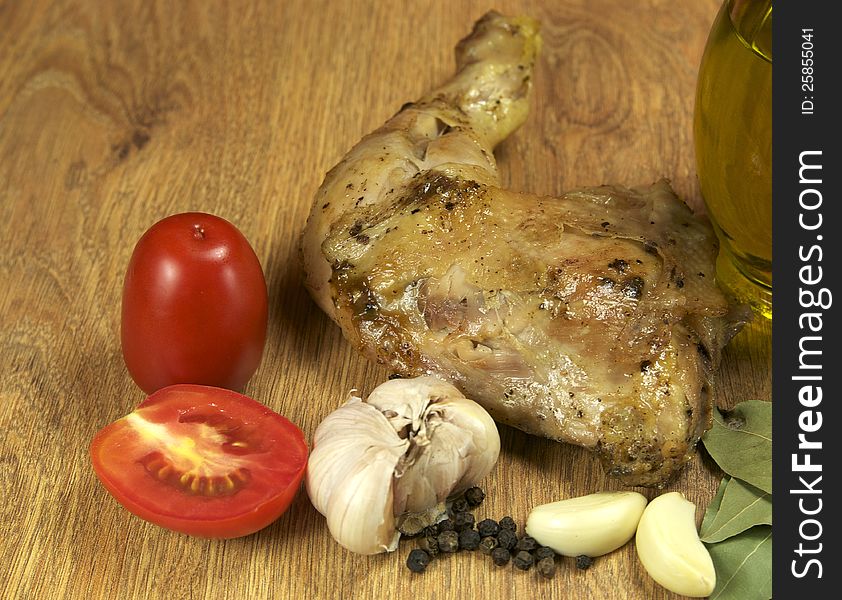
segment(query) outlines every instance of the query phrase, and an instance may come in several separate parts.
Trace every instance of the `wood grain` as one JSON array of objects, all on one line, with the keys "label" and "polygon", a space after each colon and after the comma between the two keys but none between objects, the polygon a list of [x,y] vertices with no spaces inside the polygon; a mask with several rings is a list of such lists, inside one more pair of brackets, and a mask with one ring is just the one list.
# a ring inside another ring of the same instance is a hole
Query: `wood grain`
[{"label": "wood grain", "polygon": [[[0,483],[5,498],[0,508],[0,594],[4,598],[399,598],[413,595],[432,598],[534,597],[592,599],[673,598],[641,571],[631,544],[579,572],[566,560],[554,580],[491,565],[486,556],[465,553],[434,563],[424,576],[410,576],[403,563],[412,543],[389,556],[355,557],[336,545],[303,491],[283,518],[255,535],[227,542],[190,538],[149,525],[125,512],[96,481],[86,447],[97,429],[131,411],[144,396],[128,377],[119,348],[119,308],[123,275],[135,241],[154,221],[174,212],[202,209],[233,221],[252,243],[264,267],[271,299],[269,334],[262,365],[246,393],[297,422],[309,438],[322,418],[354,387],[366,392],[386,377],[385,371],[362,360],[308,297],[302,286],[296,246],[314,194],[325,173],[359,138],[453,70],[452,48],[489,6],[468,1],[417,3],[288,0],[281,2],[47,1],[0,2]],[[689,204],[701,210],[693,157],[691,122],[696,71],[718,1],[503,0],[495,7],[506,13],[527,13],[542,20],[545,45],[536,74],[532,114],[526,125],[497,151],[503,179],[514,188],[554,195],[574,186],[613,182],[636,184],[667,176]],[[498,467],[484,483],[489,497],[477,515],[525,519],[531,505],[617,486],[587,452],[502,428],[503,450]],[[770,325],[758,321],[739,336],[726,352],[717,402],[727,406],[747,398],[770,399]],[[668,489],[681,491],[702,508],[712,498],[720,473],[701,454]]]}]

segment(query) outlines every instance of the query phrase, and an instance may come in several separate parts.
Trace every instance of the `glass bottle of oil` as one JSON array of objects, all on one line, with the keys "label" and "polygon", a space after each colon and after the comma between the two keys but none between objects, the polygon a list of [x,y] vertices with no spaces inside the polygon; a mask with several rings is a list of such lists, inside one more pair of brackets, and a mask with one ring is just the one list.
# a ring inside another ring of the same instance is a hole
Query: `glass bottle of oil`
[{"label": "glass bottle of oil", "polygon": [[771,95],[772,59],[771,45],[772,13],[771,0],[725,0],[713,24],[702,59],[697,86],[694,125],[696,158],[699,180],[706,207],[720,242],[720,250],[717,262],[717,282],[740,301],[746,302],[762,315],[772,317],[772,230],[771,167],[772,99]]}]

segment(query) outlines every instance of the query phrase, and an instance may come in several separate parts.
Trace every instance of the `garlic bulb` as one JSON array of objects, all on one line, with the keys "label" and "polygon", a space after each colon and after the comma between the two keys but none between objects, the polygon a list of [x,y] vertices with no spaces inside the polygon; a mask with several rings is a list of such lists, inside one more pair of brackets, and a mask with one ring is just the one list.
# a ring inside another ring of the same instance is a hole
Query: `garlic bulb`
[{"label": "garlic bulb", "polygon": [[390,380],[375,388],[365,401],[352,395],[347,403],[326,417],[316,430],[307,470],[306,487],[314,507],[326,517],[330,532],[341,545],[354,552],[369,554],[395,550],[399,538],[398,523],[410,516],[423,523],[432,523],[443,511],[443,503],[447,497],[468,489],[491,471],[499,456],[500,440],[495,423],[482,407],[465,397],[453,386],[432,376]]}]

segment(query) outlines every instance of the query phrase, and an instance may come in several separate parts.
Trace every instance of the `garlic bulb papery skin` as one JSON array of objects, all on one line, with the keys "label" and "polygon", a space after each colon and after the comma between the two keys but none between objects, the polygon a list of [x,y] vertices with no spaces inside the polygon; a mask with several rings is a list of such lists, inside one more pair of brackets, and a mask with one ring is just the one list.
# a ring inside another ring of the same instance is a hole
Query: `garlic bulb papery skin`
[{"label": "garlic bulb papery skin", "polygon": [[315,433],[306,476],[306,489],[315,508],[327,518],[328,527],[333,537],[342,545],[351,551],[363,554],[373,554],[396,549],[399,538],[393,513],[392,473],[409,446],[408,442],[397,437],[387,419],[375,408],[352,396],[347,404],[332,413],[320,424]]},{"label": "garlic bulb papery skin", "polygon": [[499,456],[500,440],[495,422],[479,404],[466,398],[452,385],[430,375],[411,379],[397,379],[385,382],[372,391],[366,402],[376,407],[387,416],[399,436],[406,436],[411,446],[401,459],[395,473],[395,515],[424,512],[450,496],[464,491],[485,477],[492,470]]},{"label": "garlic bulb papery skin", "polygon": [[371,554],[395,550],[400,535],[396,528],[397,518],[426,512],[425,519],[433,522],[447,497],[465,490],[478,482],[490,472],[499,457],[500,441],[496,424],[482,407],[465,397],[453,386],[435,377],[390,380],[375,388],[365,401],[353,395],[347,403],[326,417],[316,430],[308,465],[306,488],[315,508],[326,517],[331,534],[342,545],[353,552]]}]

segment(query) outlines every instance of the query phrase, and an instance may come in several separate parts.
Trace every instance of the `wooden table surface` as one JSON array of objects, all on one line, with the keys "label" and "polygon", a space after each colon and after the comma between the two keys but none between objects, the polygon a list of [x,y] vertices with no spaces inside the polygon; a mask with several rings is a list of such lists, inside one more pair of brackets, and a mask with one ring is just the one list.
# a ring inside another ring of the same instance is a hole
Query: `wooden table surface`
[{"label": "wooden table surface", "polygon": [[[89,463],[88,444],[96,430],[131,411],[144,397],[125,369],[119,343],[121,287],[133,244],[150,225],[169,214],[191,210],[215,213],[235,223],[252,243],[265,271],[270,297],[270,320],[263,362],[245,392],[296,422],[310,439],[319,421],[355,387],[367,393],[388,374],[363,360],[307,296],[297,255],[298,238],[321,178],[358,139],[453,70],[453,46],[490,6],[471,2],[360,2],[319,0],[200,2],[14,0],[0,3],[0,486],[0,595],[4,598],[471,598],[526,597],[592,599],[673,598],[644,574],[631,544],[579,572],[567,558],[554,579],[494,566],[480,553],[464,553],[433,563],[424,576],[412,576],[403,564],[413,542],[403,542],[397,553],[372,557],[352,555],[336,544],[302,489],[287,514],[260,533],[226,542],[193,538],[155,527],[125,512],[99,484]],[[555,195],[570,187],[611,182],[638,184],[666,176],[690,205],[701,210],[692,145],[692,108],[697,67],[718,0],[501,1],[495,7],[505,13],[527,13],[543,21],[544,49],[537,67],[530,120],[497,150],[503,180],[516,189]],[[587,452],[503,428],[499,465],[483,483],[489,497],[477,513],[481,517],[510,514],[522,524],[533,505],[618,486]],[[769,324],[762,321],[741,333],[726,353],[716,399],[720,405],[771,397]],[[714,493],[720,474],[710,459],[699,455],[668,489],[681,491],[698,505],[697,519]]]}]

